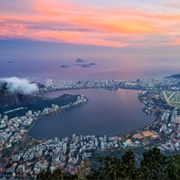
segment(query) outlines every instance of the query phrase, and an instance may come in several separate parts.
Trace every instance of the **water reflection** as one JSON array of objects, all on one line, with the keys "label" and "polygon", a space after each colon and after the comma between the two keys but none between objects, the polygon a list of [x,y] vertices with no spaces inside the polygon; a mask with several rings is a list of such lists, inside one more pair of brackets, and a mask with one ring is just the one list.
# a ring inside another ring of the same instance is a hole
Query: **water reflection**
[{"label": "water reflection", "polygon": [[79,135],[81,134],[110,135],[116,135],[121,134],[135,130],[145,126],[153,122],[155,117],[151,116],[146,116],[142,111],[143,105],[139,101],[137,96],[138,92],[137,91],[127,90],[110,91],[101,89],[99,90],[73,90],[69,91],[53,92],[46,94],[47,97],[56,97],[61,95],[65,93],[76,94],[83,94],[89,99],[89,103],[85,105],[79,106],[68,110],[64,113],[38,121],[32,130],[30,134],[36,138],[40,139],[47,138],[60,137],[69,136],[75,133]]}]

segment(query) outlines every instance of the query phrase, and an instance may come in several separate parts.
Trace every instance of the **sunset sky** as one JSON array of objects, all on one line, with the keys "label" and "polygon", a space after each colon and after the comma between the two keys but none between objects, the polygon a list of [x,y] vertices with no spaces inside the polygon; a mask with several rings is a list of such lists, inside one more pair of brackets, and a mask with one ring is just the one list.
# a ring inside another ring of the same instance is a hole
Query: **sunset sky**
[{"label": "sunset sky", "polygon": [[[95,47],[105,47],[123,49],[121,48],[144,50],[161,49],[165,48],[168,51],[179,53],[180,39],[180,0],[150,0],[146,1],[134,0],[0,0],[0,47],[3,48],[11,47],[12,41],[15,42],[22,41],[20,43],[29,41],[34,42],[58,43],[65,46],[69,45],[70,49],[76,48],[77,45]],[[18,46],[14,47],[18,50]],[[4,47],[4,42],[7,46]]]},{"label": "sunset sky", "polygon": [[0,0],[0,35],[1,39],[6,39],[17,38],[34,40],[39,41],[63,42],[67,43],[80,44],[97,45],[119,47],[133,46],[146,47],[171,45],[169,46],[180,45],[180,1],[168,1],[164,0],[154,1],[147,1],[145,2],[133,0],[114,0],[110,1],[98,0],[73,0],[69,1],[65,0],[29,0],[25,1],[21,0]]},{"label": "sunset sky", "polygon": [[[68,74],[73,74],[69,79],[75,78],[74,74],[78,75],[78,69],[74,67],[73,62],[78,58],[86,59],[92,62],[96,62],[97,66],[92,68],[83,70],[84,73],[90,74],[98,72],[94,78],[99,78],[101,74],[105,74],[102,78],[117,78],[116,74],[120,72],[125,72],[129,74],[134,78],[134,74],[138,75],[140,71],[144,74],[159,74],[163,75],[179,72],[180,58],[180,1],[176,0],[148,0],[144,1],[136,0],[0,0],[0,66],[1,76],[21,76],[27,72],[32,72],[43,73],[47,76],[51,76],[52,72],[56,72],[59,76],[66,78]],[[64,70],[60,69],[61,64],[67,64],[76,69],[71,68]],[[10,61],[14,61],[16,64],[6,64]],[[113,70],[114,76],[109,75]],[[48,62],[55,62],[49,65]],[[76,78],[83,78],[78,76]]]}]

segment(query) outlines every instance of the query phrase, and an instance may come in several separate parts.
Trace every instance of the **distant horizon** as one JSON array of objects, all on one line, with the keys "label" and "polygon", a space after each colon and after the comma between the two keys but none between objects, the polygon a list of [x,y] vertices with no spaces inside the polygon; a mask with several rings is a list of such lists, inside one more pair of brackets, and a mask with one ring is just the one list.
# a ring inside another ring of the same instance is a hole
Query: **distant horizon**
[{"label": "distant horizon", "polygon": [[[180,28],[179,24],[180,20],[180,2],[174,0],[170,1],[161,1],[141,2],[137,0],[117,1],[92,1],[82,0],[78,1],[68,0],[51,0],[43,1],[39,0],[33,1],[14,0],[12,4],[10,1],[0,1],[0,60],[1,64],[0,69],[0,77],[9,77],[13,76],[22,77],[37,77],[61,79],[101,79],[105,78],[110,79],[114,78],[119,79],[162,77],[178,73],[180,66],[180,53],[179,49],[180,45]],[[96,66],[82,69],[79,67],[74,67],[73,63],[78,57],[86,60],[90,63],[96,63]],[[72,68],[60,68],[64,65]]]}]

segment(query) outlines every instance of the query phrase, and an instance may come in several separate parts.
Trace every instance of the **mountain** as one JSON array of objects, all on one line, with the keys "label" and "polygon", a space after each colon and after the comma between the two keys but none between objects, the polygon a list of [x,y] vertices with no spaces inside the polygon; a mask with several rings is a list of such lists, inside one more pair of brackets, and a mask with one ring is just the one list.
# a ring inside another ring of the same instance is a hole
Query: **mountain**
[{"label": "mountain", "polygon": [[18,93],[11,93],[1,88],[0,91],[0,107],[3,106],[21,105],[24,105],[33,103],[37,101],[38,97],[37,97],[30,95],[25,95]]},{"label": "mountain", "polygon": [[172,75],[165,78],[180,78],[180,74],[174,74]]}]

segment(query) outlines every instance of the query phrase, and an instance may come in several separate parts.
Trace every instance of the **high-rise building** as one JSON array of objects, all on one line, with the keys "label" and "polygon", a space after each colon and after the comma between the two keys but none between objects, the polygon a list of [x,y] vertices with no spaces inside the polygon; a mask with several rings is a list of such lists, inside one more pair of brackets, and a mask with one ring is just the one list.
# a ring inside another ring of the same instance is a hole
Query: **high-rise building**
[{"label": "high-rise building", "polygon": [[67,150],[67,143],[65,141],[63,144],[63,151],[66,152]]}]

